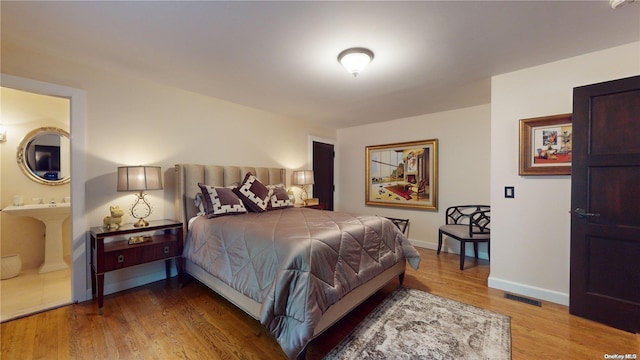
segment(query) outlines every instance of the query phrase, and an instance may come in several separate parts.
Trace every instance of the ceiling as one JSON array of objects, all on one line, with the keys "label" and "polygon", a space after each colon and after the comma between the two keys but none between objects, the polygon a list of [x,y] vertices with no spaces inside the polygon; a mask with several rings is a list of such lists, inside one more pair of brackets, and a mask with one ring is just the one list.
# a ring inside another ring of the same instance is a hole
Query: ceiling
[{"label": "ceiling", "polygon": [[[239,1],[41,2],[3,1],[1,5],[1,31],[3,52],[15,46],[33,48],[58,56],[143,77],[149,80],[330,127],[340,128],[490,103],[490,76],[492,76],[640,40],[640,0],[615,10],[605,1],[371,1],[313,1],[255,2]],[[355,79],[337,61],[338,52],[351,47],[367,47],[375,53],[374,61]]]}]

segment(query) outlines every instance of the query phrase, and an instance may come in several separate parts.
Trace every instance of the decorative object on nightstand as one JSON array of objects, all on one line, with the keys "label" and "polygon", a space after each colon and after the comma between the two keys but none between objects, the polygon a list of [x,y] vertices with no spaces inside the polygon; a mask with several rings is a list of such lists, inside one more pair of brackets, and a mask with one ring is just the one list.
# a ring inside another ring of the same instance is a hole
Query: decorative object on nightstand
[{"label": "decorative object on nightstand", "polygon": [[313,205],[317,205],[321,202],[319,202],[319,198],[308,198],[306,202],[306,205],[309,206]]},{"label": "decorative object on nightstand", "polygon": [[302,188],[301,199],[304,205],[307,205],[308,195],[306,186],[314,184],[314,174],[313,170],[301,170],[299,171],[294,171],[293,175],[294,179],[294,185],[298,185]]},{"label": "decorative object on nightstand", "polygon": [[318,204],[314,204],[300,205],[296,207],[300,207],[313,209],[320,210],[327,210],[326,204],[324,203],[316,203]]},{"label": "decorative object on nightstand", "polygon": [[147,200],[144,191],[151,190],[163,190],[161,167],[149,166],[125,166],[123,167],[118,167],[118,178],[117,191],[138,191],[137,198],[131,209],[131,215],[139,221],[134,224],[135,227],[144,227],[149,225],[144,219],[151,215],[153,209]]},{"label": "decorative object on nightstand", "polygon": [[106,216],[103,220],[103,225],[106,229],[113,230],[117,230],[122,224],[122,218],[124,215],[124,211],[119,208],[119,206],[110,206],[110,216]]}]

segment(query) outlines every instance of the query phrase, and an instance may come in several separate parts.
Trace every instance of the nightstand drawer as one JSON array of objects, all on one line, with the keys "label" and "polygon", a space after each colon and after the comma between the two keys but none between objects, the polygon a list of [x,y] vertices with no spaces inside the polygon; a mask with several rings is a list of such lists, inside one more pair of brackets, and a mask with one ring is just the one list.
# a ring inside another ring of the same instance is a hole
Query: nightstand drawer
[{"label": "nightstand drawer", "polygon": [[167,241],[167,238],[171,235],[166,235],[162,238],[152,237],[153,240],[145,243],[130,245],[125,241],[121,241],[105,244],[105,251],[104,256],[97,269],[98,272],[106,272],[131,266],[158,260],[166,259],[179,256],[177,239],[173,236],[173,240]]}]

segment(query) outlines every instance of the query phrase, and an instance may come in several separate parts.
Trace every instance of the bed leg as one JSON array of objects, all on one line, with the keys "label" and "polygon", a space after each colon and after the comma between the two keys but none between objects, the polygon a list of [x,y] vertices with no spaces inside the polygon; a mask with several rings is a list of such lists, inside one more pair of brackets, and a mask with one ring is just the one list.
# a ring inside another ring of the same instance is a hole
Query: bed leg
[{"label": "bed leg", "polygon": [[401,272],[403,273],[399,274],[398,278],[399,278],[400,285],[403,285],[404,278],[405,276],[405,272]]}]

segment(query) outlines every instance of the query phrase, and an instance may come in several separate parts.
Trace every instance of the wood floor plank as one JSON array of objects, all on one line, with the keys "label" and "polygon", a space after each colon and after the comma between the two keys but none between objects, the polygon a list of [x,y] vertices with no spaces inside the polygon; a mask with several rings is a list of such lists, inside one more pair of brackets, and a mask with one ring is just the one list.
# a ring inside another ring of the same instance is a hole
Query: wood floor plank
[{"label": "wood floor plank", "polygon": [[33,349],[33,359],[46,359],[48,354],[57,354],[57,337],[55,333],[56,332],[55,328],[56,324],[54,321],[55,314],[51,312],[46,312],[36,318],[36,328],[35,332],[36,336],[36,341],[39,345]]},{"label": "wood floor plank", "polygon": [[[104,302],[104,314],[99,316],[96,301],[80,303],[0,324],[0,359],[114,359],[285,359],[285,355],[271,335],[254,319],[196,281],[192,281],[183,288],[179,288],[175,278],[168,283],[164,281],[106,296]],[[422,257],[421,268],[416,271],[408,269],[404,285],[511,316],[512,359],[603,359],[605,354],[640,354],[640,336],[570,315],[567,307],[543,301],[539,307],[504,298],[502,291],[487,288],[490,263],[467,258],[465,271],[459,271],[459,257],[454,254],[436,254],[432,250],[418,249]],[[387,296],[398,286],[398,282],[394,280],[310,344],[307,353],[307,359],[313,360],[320,359],[354,328]]]}]

